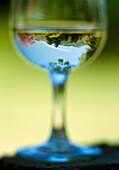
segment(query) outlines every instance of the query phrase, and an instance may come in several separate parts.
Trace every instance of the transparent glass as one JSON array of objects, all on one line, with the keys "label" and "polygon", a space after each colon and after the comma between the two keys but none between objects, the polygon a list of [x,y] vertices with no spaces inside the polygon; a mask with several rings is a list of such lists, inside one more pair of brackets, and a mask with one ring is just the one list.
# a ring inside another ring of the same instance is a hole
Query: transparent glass
[{"label": "transparent glass", "polygon": [[17,154],[22,157],[35,161],[65,162],[70,161],[83,159],[89,157],[101,155],[102,151],[99,147],[86,147],[78,145],[72,144],[66,134],[65,125],[65,91],[68,78],[70,75],[72,70],[77,67],[80,68],[86,65],[91,62],[97,57],[104,47],[106,36],[107,19],[106,16],[106,5],[104,0],[23,0],[19,1],[15,0],[12,0],[11,7],[11,26],[15,47],[20,52],[23,59],[35,67],[40,68],[44,68],[48,73],[52,83],[54,93],[53,100],[53,119],[52,132],[49,140],[45,143],[39,146],[32,146],[27,148],[23,148],[17,151]]}]

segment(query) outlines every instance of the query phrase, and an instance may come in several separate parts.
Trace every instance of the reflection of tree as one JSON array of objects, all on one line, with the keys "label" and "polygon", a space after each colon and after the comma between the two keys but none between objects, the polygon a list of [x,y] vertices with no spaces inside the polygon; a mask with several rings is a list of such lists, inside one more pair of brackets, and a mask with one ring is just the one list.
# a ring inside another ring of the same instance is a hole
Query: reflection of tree
[{"label": "reflection of tree", "polygon": [[83,33],[52,33],[46,34],[46,39],[48,44],[50,45],[55,44],[56,48],[57,47],[61,44],[63,43],[61,42],[68,42],[70,45],[70,43],[74,43],[74,46],[76,46],[77,42],[80,43],[78,42],[83,42],[85,44],[89,46],[93,49],[96,49],[98,46],[100,42],[100,38],[99,37],[94,34],[96,33],[91,32],[93,33],[89,33],[83,32],[85,33],[81,32]]},{"label": "reflection of tree", "polygon": [[89,35],[87,39],[85,40],[84,41],[85,44],[89,46],[89,48],[86,48],[86,53],[85,54],[81,54],[83,55],[79,58],[79,62],[80,61],[83,63],[85,63],[95,52],[98,47],[101,40],[101,38],[100,37],[96,37],[93,33],[93,35]]},{"label": "reflection of tree", "polygon": [[86,52],[87,53],[83,54],[82,55],[79,59],[79,61],[82,61],[80,62],[85,63],[94,53],[96,49],[90,48],[91,49],[87,48],[86,47]]},{"label": "reflection of tree", "polygon": [[71,65],[69,61],[66,61],[62,59],[58,59],[58,61],[56,62],[50,62],[49,65],[48,69],[52,71],[52,70],[55,71],[60,72],[64,72],[64,73],[68,71],[75,66],[73,65]]},{"label": "reflection of tree", "polygon": [[93,35],[89,35],[87,40],[86,40],[83,42],[93,48],[97,48],[98,44],[99,46],[100,39],[94,35],[92,34]]},{"label": "reflection of tree", "polygon": [[[94,33],[88,33],[84,32],[80,33],[71,33],[73,32],[65,33],[59,33],[61,32],[55,33],[51,33],[45,32],[47,33],[18,33],[18,36],[23,46],[26,46],[30,44],[30,45],[34,45],[36,43],[35,40],[40,41],[42,40],[47,42],[50,45],[54,44],[56,48],[57,47],[60,45],[62,45],[62,41],[64,45],[68,45],[69,43],[69,47],[71,45],[79,47],[81,45],[83,44],[80,44],[79,46],[79,42],[90,46],[90,47],[94,49],[95,47],[96,49],[99,43],[99,38],[94,35]],[[68,43],[68,44],[65,43],[69,42]]]},{"label": "reflection of tree", "polygon": [[61,33],[62,34],[56,33],[50,33],[52,34],[47,34],[46,39],[47,37],[47,43],[51,45],[54,44],[56,45],[54,46],[58,47],[58,45],[60,45],[62,41],[68,42],[66,41],[68,41],[72,43],[75,43],[79,40],[81,40],[82,34],[77,34],[69,33],[71,34],[65,33],[67,34]]}]

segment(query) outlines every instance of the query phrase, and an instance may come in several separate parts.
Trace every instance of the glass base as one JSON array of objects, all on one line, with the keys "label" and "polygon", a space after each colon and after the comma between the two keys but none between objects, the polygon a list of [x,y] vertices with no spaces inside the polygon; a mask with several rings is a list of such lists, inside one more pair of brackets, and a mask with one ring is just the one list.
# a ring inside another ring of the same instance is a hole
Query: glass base
[{"label": "glass base", "polygon": [[84,160],[88,158],[90,158],[94,156],[98,156],[101,155],[102,151],[100,148],[96,147],[90,147],[78,146],[68,142],[69,141],[56,140],[50,141],[46,143],[41,146],[34,146],[26,148],[21,149],[17,151],[17,155],[18,155],[26,159],[33,161],[39,161],[56,162],[64,162],[80,160]]}]

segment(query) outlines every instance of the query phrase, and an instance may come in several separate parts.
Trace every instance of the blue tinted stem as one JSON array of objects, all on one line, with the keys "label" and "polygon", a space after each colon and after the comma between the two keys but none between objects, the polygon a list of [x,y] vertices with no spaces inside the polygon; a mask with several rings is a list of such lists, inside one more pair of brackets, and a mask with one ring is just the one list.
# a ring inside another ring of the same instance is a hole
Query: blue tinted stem
[{"label": "blue tinted stem", "polygon": [[68,73],[52,72],[51,71],[50,75],[53,87],[54,98],[53,99],[53,126],[52,131],[51,138],[50,140],[54,139],[61,140],[68,140],[67,137],[65,129],[65,90],[67,79],[69,74]]}]

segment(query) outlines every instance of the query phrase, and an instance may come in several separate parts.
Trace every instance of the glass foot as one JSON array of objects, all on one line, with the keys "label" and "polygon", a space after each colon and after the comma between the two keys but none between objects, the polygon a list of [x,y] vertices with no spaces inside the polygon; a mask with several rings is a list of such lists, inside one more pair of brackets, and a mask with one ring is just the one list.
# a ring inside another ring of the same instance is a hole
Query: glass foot
[{"label": "glass foot", "polygon": [[93,156],[97,156],[101,155],[102,151],[100,148],[96,147],[87,147],[74,145],[70,143],[67,141],[58,140],[54,140],[52,141],[48,141],[50,142],[46,143],[41,146],[34,146],[26,148],[21,149],[17,151],[17,155],[18,155],[25,158],[26,159],[33,161],[39,161],[56,162],[64,162],[80,160],[84,160]]}]

